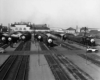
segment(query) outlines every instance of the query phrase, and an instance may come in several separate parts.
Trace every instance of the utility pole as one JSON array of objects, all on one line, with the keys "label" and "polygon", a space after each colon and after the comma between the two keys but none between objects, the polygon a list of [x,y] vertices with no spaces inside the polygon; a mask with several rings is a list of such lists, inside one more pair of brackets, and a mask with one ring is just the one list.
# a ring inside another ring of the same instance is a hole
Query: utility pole
[{"label": "utility pole", "polygon": [[[84,31],[85,43],[86,41],[86,39],[87,27],[85,27],[84,29],[85,33]],[[86,50],[86,56],[85,54],[86,60],[86,65],[88,60],[87,59],[88,54],[87,53],[87,49]],[[87,43],[86,43],[86,47],[87,47]]]},{"label": "utility pole", "polygon": [[86,37],[86,33],[87,29],[85,26],[84,30],[85,32],[84,33],[84,37]]},{"label": "utility pole", "polygon": [[34,37],[34,43],[35,41],[35,25],[33,23],[32,27],[34,30],[33,29]]}]

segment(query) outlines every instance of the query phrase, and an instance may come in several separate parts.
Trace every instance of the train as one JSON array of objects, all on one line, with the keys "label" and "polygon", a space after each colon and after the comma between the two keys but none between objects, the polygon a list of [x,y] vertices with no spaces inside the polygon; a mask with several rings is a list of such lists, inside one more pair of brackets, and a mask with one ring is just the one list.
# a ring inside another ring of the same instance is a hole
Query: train
[{"label": "train", "polygon": [[67,32],[66,37],[66,39],[72,41],[82,44],[88,46],[96,46],[96,42],[94,37],[86,36],[76,36],[72,34],[68,34]]},{"label": "train", "polygon": [[90,46],[96,46],[97,45],[95,39],[93,37],[87,36],[75,36],[74,34],[68,33],[61,33],[53,32],[52,34],[58,37],[62,40],[64,41],[68,40],[69,42],[72,41],[85,45]]},{"label": "train", "polygon": [[12,45],[19,42],[19,40],[20,40],[18,35],[16,33],[16,35],[13,33],[10,34],[6,33],[2,33],[0,36],[0,43],[5,44],[7,44],[11,46],[12,47],[14,46]]},{"label": "train", "polygon": [[10,33],[1,33],[0,36],[0,43],[5,44],[9,44],[12,48],[13,46],[13,44],[18,43],[20,41],[24,41],[25,42],[31,40],[31,33],[29,32],[16,32],[12,33],[8,34]]}]

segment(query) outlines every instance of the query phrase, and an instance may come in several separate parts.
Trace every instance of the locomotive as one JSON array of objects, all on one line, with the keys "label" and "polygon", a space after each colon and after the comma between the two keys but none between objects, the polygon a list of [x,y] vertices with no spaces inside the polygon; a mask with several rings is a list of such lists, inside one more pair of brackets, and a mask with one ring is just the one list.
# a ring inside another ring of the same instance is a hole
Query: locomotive
[{"label": "locomotive", "polygon": [[1,43],[6,44],[8,44],[8,36],[10,35],[6,34],[2,34],[1,37],[0,41],[1,39]]},{"label": "locomotive", "polygon": [[8,43],[18,43],[20,38],[18,35],[11,34],[13,35],[8,36]]},{"label": "locomotive", "polygon": [[52,47],[56,46],[54,42],[55,39],[53,37],[49,36],[45,33],[41,33],[39,34],[38,32],[37,37],[37,41],[45,43],[47,46]]},{"label": "locomotive", "polygon": [[18,42],[19,40],[19,36],[12,33],[13,34],[6,34],[4,33],[2,34],[0,39],[1,43],[5,44],[9,44],[12,48],[13,46],[13,44]]},{"label": "locomotive", "polygon": [[72,34],[66,34],[66,39],[72,41],[85,45],[90,46],[96,46],[96,43],[94,38],[93,37],[85,36],[75,36]]},{"label": "locomotive", "polygon": [[23,32],[23,33],[20,37],[21,41],[25,41],[24,42],[31,40],[31,33],[29,32]]}]

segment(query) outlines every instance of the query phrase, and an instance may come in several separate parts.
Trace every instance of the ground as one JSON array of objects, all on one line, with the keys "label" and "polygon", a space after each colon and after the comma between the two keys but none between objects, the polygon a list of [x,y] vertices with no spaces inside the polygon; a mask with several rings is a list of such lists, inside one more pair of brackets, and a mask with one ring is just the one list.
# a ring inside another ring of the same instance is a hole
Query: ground
[{"label": "ground", "polygon": [[[55,54],[61,54],[68,58],[70,60],[81,69],[88,74],[95,80],[100,80],[100,75],[99,77],[100,71],[100,67],[83,58],[78,55],[79,54],[91,55],[92,54],[93,54],[95,58],[95,55],[99,62],[100,60],[100,52],[96,53],[92,53],[88,54],[86,52],[86,47],[80,46],[74,43],[72,45],[71,43],[69,44],[77,47],[82,49],[78,50],[71,50],[64,48],[61,46],[60,45],[55,47],[55,48],[52,49],[52,52]],[[24,54],[31,54],[30,56],[29,71],[29,80],[34,80],[32,79],[37,80],[55,80],[54,76],[51,71],[47,62],[44,56],[44,55],[48,53],[50,51],[42,51],[42,50],[37,42],[36,44],[32,42],[31,45],[31,49],[30,53],[28,50],[28,52],[24,52]],[[9,55],[2,55],[1,53],[0,58],[0,65],[2,65],[4,61],[8,58]],[[12,51],[16,48],[11,48],[9,47],[5,50]],[[100,46],[97,46],[98,49],[100,49]],[[21,51],[20,54],[22,53]],[[17,51],[16,53],[18,53]]]}]

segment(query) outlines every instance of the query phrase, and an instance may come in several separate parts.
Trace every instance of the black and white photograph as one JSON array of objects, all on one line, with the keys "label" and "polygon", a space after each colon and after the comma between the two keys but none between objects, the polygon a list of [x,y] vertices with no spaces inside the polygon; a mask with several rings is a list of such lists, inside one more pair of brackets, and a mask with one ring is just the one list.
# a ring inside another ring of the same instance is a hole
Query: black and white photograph
[{"label": "black and white photograph", "polygon": [[0,80],[100,80],[100,0],[0,0]]}]

